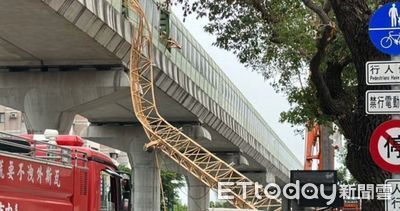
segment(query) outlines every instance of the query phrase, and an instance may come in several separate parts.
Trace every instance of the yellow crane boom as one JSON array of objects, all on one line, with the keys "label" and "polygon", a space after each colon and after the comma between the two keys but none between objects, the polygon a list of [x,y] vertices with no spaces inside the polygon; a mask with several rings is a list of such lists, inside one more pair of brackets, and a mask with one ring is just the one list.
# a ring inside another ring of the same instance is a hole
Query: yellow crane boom
[{"label": "yellow crane boom", "polygon": [[[259,190],[261,197],[257,197],[255,188],[252,186],[245,188],[241,185],[237,185],[237,182],[247,182],[252,183],[252,181],[228,164],[203,147],[166,121],[158,112],[154,95],[152,54],[152,32],[149,26],[144,13],[138,0],[128,0],[129,5],[139,18],[137,27],[132,34],[132,43],[130,59],[130,85],[133,108],[136,116],[142,125],[150,142],[145,146],[156,148],[160,150],[210,188],[216,190],[219,182],[230,182],[235,184],[224,188],[230,189],[230,194],[234,198],[228,200],[231,204],[237,208],[255,209],[260,208],[269,208],[276,211],[281,210],[281,200],[269,198]],[[246,200],[243,196],[246,190]]]}]

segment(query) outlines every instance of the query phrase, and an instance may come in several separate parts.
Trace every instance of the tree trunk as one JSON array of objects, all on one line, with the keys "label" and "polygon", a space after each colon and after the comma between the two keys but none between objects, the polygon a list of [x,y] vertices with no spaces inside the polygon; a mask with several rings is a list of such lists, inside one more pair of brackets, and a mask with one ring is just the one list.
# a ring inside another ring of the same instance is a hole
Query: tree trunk
[{"label": "tree trunk", "polygon": [[[349,170],[356,179],[362,184],[383,184],[386,178],[390,177],[390,173],[384,171],[375,165],[369,153],[369,139],[374,129],[381,123],[389,119],[389,116],[381,115],[365,115],[365,91],[371,89],[390,89],[387,87],[377,87],[367,86],[365,80],[365,62],[372,60],[386,60],[390,58],[383,55],[376,50],[370,41],[368,34],[368,25],[371,12],[364,0],[349,0],[345,1],[339,0],[331,0],[333,10],[335,14],[340,29],[343,33],[347,44],[352,54],[353,61],[355,65],[358,77],[358,85],[357,102],[356,107],[350,115],[344,118],[339,119],[339,123],[344,132],[345,137],[348,139],[348,154],[346,160],[346,164]],[[363,201],[363,210],[372,210],[370,211],[384,210],[384,200]]]},{"label": "tree trunk", "polygon": [[[390,174],[382,170],[377,166],[376,166],[371,157],[369,151],[369,139],[375,127],[381,122],[385,120],[383,117],[377,117],[359,116],[359,118],[355,118],[352,122],[352,126],[353,132],[347,135],[349,143],[347,147],[348,149],[348,153],[346,159],[346,165],[351,173],[357,180],[361,184],[384,184],[385,179],[390,178]],[[371,201],[363,200],[363,210],[372,210],[370,211],[384,210],[384,200],[375,200]]]}]

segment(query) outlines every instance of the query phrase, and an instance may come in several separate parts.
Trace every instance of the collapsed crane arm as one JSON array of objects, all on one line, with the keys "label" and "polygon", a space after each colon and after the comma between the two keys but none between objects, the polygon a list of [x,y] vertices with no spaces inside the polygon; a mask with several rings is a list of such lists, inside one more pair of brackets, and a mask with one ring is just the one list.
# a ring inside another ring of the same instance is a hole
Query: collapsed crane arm
[{"label": "collapsed crane arm", "polygon": [[[149,140],[148,146],[156,147],[189,172],[209,187],[215,190],[218,186],[218,182],[233,182],[234,186],[224,187],[230,189],[233,199],[228,200],[232,205],[238,208],[254,209],[261,208],[270,208],[274,210],[281,210],[281,201],[278,199],[271,199],[261,193],[262,198],[260,199],[255,195],[256,191],[252,185],[250,188],[245,189],[240,185],[235,184],[238,182],[250,182],[252,181],[243,175],[231,166],[220,159],[176,128],[166,121],[158,112],[154,93],[153,78],[152,50],[153,46],[151,38],[152,33],[138,0],[128,0],[129,5],[139,18],[137,27],[133,33],[130,61],[130,85],[133,108],[136,116],[142,125]],[[246,200],[242,196],[245,190],[247,194]]]}]

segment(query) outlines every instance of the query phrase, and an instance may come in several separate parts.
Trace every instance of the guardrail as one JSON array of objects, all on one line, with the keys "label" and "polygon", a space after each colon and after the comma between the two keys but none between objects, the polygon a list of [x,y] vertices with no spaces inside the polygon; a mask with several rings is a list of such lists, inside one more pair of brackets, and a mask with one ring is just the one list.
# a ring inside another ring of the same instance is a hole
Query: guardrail
[{"label": "guardrail", "polygon": [[0,153],[15,154],[19,156],[30,158],[36,160],[70,167],[74,166],[80,168],[87,168],[88,157],[86,153],[79,151],[75,149],[71,149],[67,147],[62,147],[58,145],[54,144],[49,141],[44,141],[36,140],[21,136],[0,132]]}]

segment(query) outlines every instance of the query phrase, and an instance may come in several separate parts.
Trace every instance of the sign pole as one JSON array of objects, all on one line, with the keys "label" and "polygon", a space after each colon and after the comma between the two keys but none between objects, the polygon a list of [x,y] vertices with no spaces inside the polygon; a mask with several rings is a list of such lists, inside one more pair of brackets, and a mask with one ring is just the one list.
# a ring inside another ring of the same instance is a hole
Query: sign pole
[{"label": "sign pole", "polygon": [[[370,39],[374,46],[380,51],[385,54],[391,55],[391,61],[381,62],[366,62],[366,81],[367,85],[391,85],[391,90],[370,90],[366,91],[366,114],[391,114],[391,120],[385,122],[378,126],[372,134],[370,141],[370,150],[371,156],[375,163],[381,168],[392,173],[392,179],[387,179],[384,184],[392,186],[396,185],[397,190],[400,185],[400,164],[399,160],[400,150],[400,136],[398,128],[400,127],[400,76],[399,72],[400,68],[400,44],[399,40],[400,32],[400,18],[399,14],[400,6],[400,2],[389,2],[379,7],[370,18],[368,31]],[[400,207],[397,200],[400,198],[400,191],[395,191],[390,193],[390,197],[385,200],[385,211],[399,211]],[[397,128],[390,133],[387,131]],[[394,151],[395,156],[391,155]]]},{"label": "sign pole", "polygon": [[[399,61],[400,63],[400,55],[395,55],[397,56],[391,56],[391,60],[394,61]],[[396,120],[400,120],[400,114],[396,114],[392,115],[391,119]],[[400,174],[396,173],[393,173],[392,175],[392,179],[400,179]],[[391,89],[394,90],[400,90],[400,85],[391,85]]]}]

